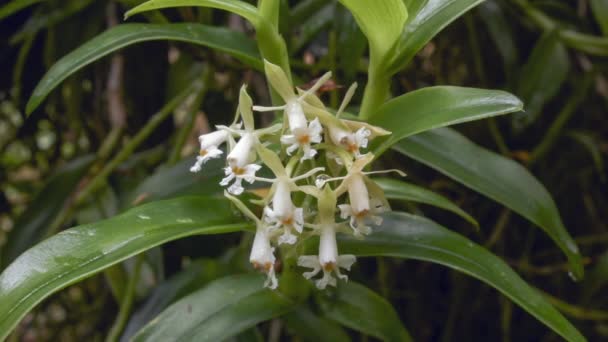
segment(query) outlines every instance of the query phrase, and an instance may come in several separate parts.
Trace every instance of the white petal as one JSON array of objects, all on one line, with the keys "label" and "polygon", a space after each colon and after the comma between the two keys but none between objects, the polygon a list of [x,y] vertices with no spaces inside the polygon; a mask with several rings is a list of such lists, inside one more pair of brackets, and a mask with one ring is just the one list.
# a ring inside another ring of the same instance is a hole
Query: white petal
[{"label": "white petal", "polygon": [[304,223],[303,208],[295,208],[294,213],[293,211],[294,227],[300,234],[302,232]]},{"label": "white petal", "polygon": [[239,195],[243,193],[244,189],[241,184],[241,179],[239,178],[237,178],[233,184],[227,189],[229,193],[236,195]]},{"label": "white petal", "polygon": [[338,266],[345,269],[349,271],[352,266],[356,261],[356,257],[353,255],[341,255],[339,256],[338,257]]},{"label": "white petal", "polygon": [[297,241],[297,237],[288,230],[284,230],[286,231],[278,238],[278,243],[279,245],[284,244],[294,245]]},{"label": "white petal", "polygon": [[338,205],[338,207],[340,211],[340,217],[343,219],[345,219],[352,215],[352,209],[350,205],[346,204],[340,204],[342,205]]}]

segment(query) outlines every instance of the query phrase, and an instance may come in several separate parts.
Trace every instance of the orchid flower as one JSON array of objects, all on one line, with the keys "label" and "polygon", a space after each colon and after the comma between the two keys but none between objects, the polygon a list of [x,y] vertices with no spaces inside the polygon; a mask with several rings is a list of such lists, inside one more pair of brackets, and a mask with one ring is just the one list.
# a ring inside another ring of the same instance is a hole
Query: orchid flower
[{"label": "orchid flower", "polygon": [[[370,219],[374,225],[380,225],[383,219],[378,215],[390,209],[388,203],[384,197],[383,190],[367,177],[367,175],[381,173],[396,172],[402,176],[406,175],[399,170],[390,170],[363,172],[363,168],[372,161],[374,157],[372,153],[367,153],[354,161],[349,168],[347,175],[343,177],[327,178],[322,178],[318,177],[316,183],[317,187],[323,187],[326,183],[331,181],[342,180],[342,183],[335,189],[337,196],[339,196],[345,192],[348,192],[350,203],[338,205],[341,218],[346,219],[350,218],[350,225],[356,236],[367,235],[372,232],[367,223]],[[374,190],[370,199],[370,189]]]},{"label": "orchid flower", "polygon": [[293,203],[291,197],[291,192],[301,190],[296,184],[297,181],[313,176],[316,173],[324,170],[324,168],[314,168],[307,172],[296,177],[291,177],[286,169],[282,164],[277,155],[270,150],[262,146],[258,146],[258,154],[263,162],[272,170],[277,179],[272,179],[258,178],[259,180],[273,183],[271,188],[272,202],[272,208],[268,204],[264,209],[264,219],[266,223],[271,224],[273,229],[280,229],[283,233],[278,240],[278,244],[295,244],[297,237],[293,233],[294,229],[297,233],[302,233],[304,222],[304,213],[303,208],[297,208]]},{"label": "orchid flower", "polygon": [[251,184],[256,180],[255,174],[262,166],[252,163],[256,158],[255,153],[255,147],[260,144],[259,139],[261,136],[274,133],[280,129],[280,125],[275,125],[268,128],[256,130],[254,128],[254,122],[252,110],[252,101],[246,91],[245,85],[240,90],[239,105],[239,112],[242,118],[244,126],[242,130],[224,126],[217,126],[217,128],[223,130],[240,137],[237,143],[227,157],[227,165],[224,169],[226,177],[221,180],[220,185],[225,186],[234,180],[233,184],[228,187],[228,192],[235,195],[240,195],[244,190],[242,183],[242,179]]},{"label": "orchid flower", "polygon": [[278,281],[275,272],[275,266],[276,258],[274,254],[275,247],[274,249],[270,242],[270,230],[268,226],[247,208],[247,206],[238,199],[225,191],[224,196],[232,202],[244,215],[253,220],[256,224],[256,231],[249,258],[253,268],[266,274],[267,276],[264,286],[272,289],[276,289],[278,285]]},{"label": "orchid flower", "polygon": [[304,152],[301,160],[312,159],[318,152],[310,146],[314,143],[320,143],[322,140],[322,127],[319,120],[314,119],[308,122],[301,103],[310,95],[315,93],[331,76],[331,72],[328,72],[318,79],[312,87],[299,96],[295,94],[294,89],[289,80],[284,72],[279,66],[272,64],[265,60],[265,72],[269,81],[273,87],[285,102],[285,105],[273,107],[254,106],[253,109],[260,112],[267,111],[283,110],[289,126],[290,134],[283,135],[281,138],[282,143],[288,145],[287,152],[290,155],[300,147]]},{"label": "orchid flower", "polygon": [[336,286],[336,277],[343,280],[348,280],[347,276],[341,273],[340,268],[349,270],[356,260],[355,255],[339,255],[336,239],[336,228],[337,224],[335,220],[336,196],[329,186],[325,186],[324,190],[318,198],[319,223],[316,227],[316,232],[320,235],[319,250],[318,255],[303,255],[298,258],[298,266],[313,269],[302,274],[305,278],[309,279],[315,276],[321,271],[323,271],[323,276],[315,282],[318,289],[325,289],[327,285]]}]

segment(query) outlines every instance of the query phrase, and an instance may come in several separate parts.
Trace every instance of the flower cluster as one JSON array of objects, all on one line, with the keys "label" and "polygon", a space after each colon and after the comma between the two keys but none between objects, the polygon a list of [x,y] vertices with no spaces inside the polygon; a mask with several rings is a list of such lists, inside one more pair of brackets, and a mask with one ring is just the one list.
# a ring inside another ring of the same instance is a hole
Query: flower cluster
[{"label": "flower cluster", "polygon": [[[315,93],[332,75],[326,72],[309,90],[295,89],[282,69],[265,61],[265,73],[272,87],[286,104],[276,107],[254,106],[243,85],[240,92],[238,109],[234,122],[229,126],[216,126],[217,131],[199,136],[200,153],[190,171],[198,172],[209,159],[220,157],[224,153],[219,146],[227,144],[225,177],[219,184],[227,187],[225,194],[244,214],[256,223],[256,231],[250,255],[250,261],[253,267],[267,274],[266,286],[273,289],[277,287],[275,246],[281,246],[281,251],[294,250],[296,243],[314,235],[319,236],[318,255],[299,255],[297,265],[311,270],[302,274],[308,279],[322,273],[315,283],[322,290],[328,285],[336,286],[336,278],[347,280],[341,269],[349,270],[355,261],[354,255],[339,255],[335,234],[340,232],[360,237],[372,233],[371,225],[380,225],[383,219],[377,215],[390,209],[380,187],[368,178],[368,174],[388,171],[364,172],[365,167],[375,158],[371,152],[363,153],[370,139],[391,133],[383,129],[363,122],[341,119],[340,115],[353,95],[356,85],[350,87],[336,115],[329,112]],[[254,203],[264,207],[257,216],[237,196],[244,192],[243,180],[248,183],[260,182],[271,185],[266,197]],[[270,127],[255,129],[253,111],[283,111],[283,122]],[[255,175],[265,165],[275,177],[269,178]]]}]

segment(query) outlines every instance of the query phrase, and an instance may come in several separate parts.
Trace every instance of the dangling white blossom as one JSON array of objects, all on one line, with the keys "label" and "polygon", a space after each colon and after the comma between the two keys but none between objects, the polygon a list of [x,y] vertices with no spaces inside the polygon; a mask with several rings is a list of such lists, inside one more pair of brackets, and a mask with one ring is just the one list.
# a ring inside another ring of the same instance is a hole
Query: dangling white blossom
[{"label": "dangling white blossom", "polygon": [[329,134],[330,138],[334,144],[340,146],[356,157],[360,157],[361,155],[360,150],[366,148],[367,148],[369,138],[371,134],[370,130],[364,127],[359,128],[356,132],[352,132],[338,126],[329,126]]},{"label": "dangling white blossom", "polygon": [[251,157],[256,139],[255,135],[251,133],[245,133],[237,143],[232,151],[227,155],[228,166],[224,169],[226,177],[221,180],[220,185],[225,186],[229,184],[233,179],[234,183],[227,189],[231,194],[239,195],[245,190],[242,186],[242,180],[246,180],[250,184],[254,182],[256,173],[262,166],[255,164],[248,164]]},{"label": "dangling white blossom", "polygon": [[199,141],[200,145],[199,156],[197,156],[195,164],[190,168],[190,172],[199,172],[201,169],[203,164],[207,162],[210,159],[216,158],[220,156],[223,152],[218,147],[225,142],[229,137],[229,133],[224,130],[218,130],[213,132],[199,136]]},{"label": "dangling white blossom", "polygon": [[321,271],[323,271],[323,276],[315,282],[318,289],[325,289],[327,285],[336,286],[336,277],[346,281],[348,280],[348,276],[340,272],[341,267],[349,272],[351,267],[355,262],[357,258],[353,255],[338,255],[335,231],[332,226],[327,226],[322,228],[319,245],[319,256],[311,255],[300,256],[298,259],[298,266],[312,269],[311,271],[303,273],[304,278],[310,279],[315,276]]},{"label": "dangling white blossom", "polygon": [[278,281],[276,277],[274,267],[276,259],[274,255],[274,249],[270,243],[269,232],[268,228],[262,226],[258,226],[254,239],[250,255],[250,262],[254,268],[262,272],[266,273],[267,277],[264,286],[272,289],[276,289],[278,285]]},{"label": "dangling white blossom", "polygon": [[301,129],[291,130],[293,134],[283,135],[281,138],[281,143],[289,145],[286,150],[287,154],[290,155],[299,148],[302,148],[304,153],[301,159],[302,160],[312,159],[317,153],[316,149],[311,148],[311,144],[319,144],[322,140],[322,133],[323,129],[317,117],[309,123],[307,128]]},{"label": "dangling white blossom", "polygon": [[291,198],[291,191],[288,182],[283,179],[279,179],[276,184],[275,192],[272,201],[272,209],[268,205],[264,209],[264,219],[266,223],[271,224],[273,229],[282,229],[283,233],[278,239],[278,244],[295,244],[297,237],[293,234],[292,229],[300,233],[303,231],[304,220],[303,209],[294,207]]},{"label": "dangling white blossom", "polygon": [[331,76],[331,72],[326,73],[316,81],[314,85],[299,96],[295,94],[293,87],[288,80],[286,75],[281,68],[265,61],[265,71],[269,81],[273,87],[281,96],[285,102],[285,105],[273,107],[255,106],[252,108],[257,111],[267,111],[284,110],[288,125],[291,134],[282,135],[281,140],[282,143],[288,145],[287,152],[290,155],[300,147],[304,152],[301,160],[312,159],[318,152],[310,146],[313,143],[319,143],[323,140],[321,134],[323,129],[319,121],[315,118],[309,124],[302,105],[306,98],[316,92]]}]

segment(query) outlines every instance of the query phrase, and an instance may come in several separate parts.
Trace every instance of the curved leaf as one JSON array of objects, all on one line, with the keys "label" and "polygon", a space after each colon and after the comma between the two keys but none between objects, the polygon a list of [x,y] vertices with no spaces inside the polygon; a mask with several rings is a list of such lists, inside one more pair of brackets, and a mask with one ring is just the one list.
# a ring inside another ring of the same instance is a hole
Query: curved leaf
[{"label": "curved leaf", "polygon": [[38,84],[26,106],[26,111],[29,115],[58,84],[77,71],[89,64],[123,47],[145,41],[158,40],[172,40],[186,42],[210,47],[231,55],[254,68],[261,69],[262,65],[255,43],[244,34],[219,27],[214,27],[198,24],[184,23],[186,24],[126,24],[116,26],[106,31],[84,44],[55,63]]},{"label": "curved leaf", "polygon": [[479,226],[475,219],[448,199],[436,193],[424,188],[407,182],[386,178],[375,178],[374,180],[384,191],[386,198],[394,200],[402,200],[428,204],[450,211],[460,216],[477,227]]},{"label": "curved leaf", "polygon": [[353,15],[358,25],[369,41],[370,49],[371,53],[381,58],[392,48],[399,38],[403,29],[408,16],[408,12],[402,0],[365,1],[355,0],[339,0]]},{"label": "curved leaf", "polygon": [[185,197],[172,200],[155,202],[138,207],[110,219],[80,226],[66,230],[34,246],[19,257],[0,275],[0,340],[6,337],[22,317],[38,303],[51,294],[90,275],[148,249],[166,242],[187,236],[198,234],[217,234],[238,231],[247,228],[246,223],[232,224],[236,220],[227,201],[215,198],[193,197]]},{"label": "curved leaf", "polygon": [[177,7],[196,6],[213,8],[225,10],[234,13],[247,19],[253,26],[257,26],[258,22],[261,18],[258,13],[257,8],[243,1],[235,0],[150,0],[132,9],[125,13],[125,19],[142,12],[153,10]]},{"label": "curved leaf", "polygon": [[2,250],[1,266],[5,266],[11,262],[24,251],[47,236],[49,227],[62,209],[66,201],[77,186],[94,159],[94,155],[88,155],[76,159],[67,163],[55,172],[17,220],[14,227],[9,233],[7,237],[7,242]]},{"label": "curved leaf", "polygon": [[512,160],[478,146],[459,133],[454,130],[442,128],[413,136],[394,145],[394,149],[439,171],[468,187],[495,200],[523,216],[543,229],[567,255],[573,276],[580,279],[583,275],[583,267],[581,257],[577,246],[562,223],[559,212],[551,196],[542,184],[524,167]]},{"label": "curved leaf", "polygon": [[553,330],[569,341],[585,341],[584,337],[553,307],[535,290],[523,280],[502,260],[485,249],[462,236],[446,229],[427,219],[403,213],[391,213],[386,215],[384,223],[369,236],[362,240],[346,236],[341,239],[340,244],[342,253],[350,253],[361,256],[386,256],[417,259],[438,263],[447,266],[476,278],[497,289]]},{"label": "curved leaf", "polygon": [[402,324],[396,312],[389,302],[371,290],[364,286],[351,281],[340,285],[337,289],[335,295],[331,297],[321,298],[322,302],[321,308],[325,316],[337,322],[353,329],[386,341],[404,342],[413,340]]},{"label": "curved leaf", "polygon": [[0,20],[5,18],[27,7],[45,0],[13,0],[0,7]]},{"label": "curved leaf", "polygon": [[221,341],[233,336],[264,321],[283,314],[292,309],[294,305],[292,301],[283,296],[277,291],[272,291],[263,287],[263,277],[257,274],[247,274],[227,277],[214,281],[207,286],[183,298],[168,308],[149,324],[142,329],[132,340],[137,341]]},{"label": "curved leaf", "polygon": [[389,67],[392,73],[395,73],[404,67],[422,47],[428,43],[435,35],[453,21],[471,9],[485,0],[428,0],[422,8],[418,10],[415,17],[409,20],[401,36],[399,45],[397,47],[397,53]]},{"label": "curved leaf", "polygon": [[514,112],[521,110],[523,106],[522,102],[515,96],[504,91],[448,86],[436,86],[421,89],[399,96],[383,104],[370,118],[370,123],[389,129],[392,133],[381,145],[378,152],[384,151],[394,143],[408,136],[435,128],[451,125]]},{"label": "curved leaf", "polygon": [[227,275],[227,271],[226,266],[212,259],[202,259],[193,262],[177,274],[159,284],[148,297],[144,303],[133,313],[121,337],[121,341],[126,342],[167,307],[175,301],[196,290],[218,277]]}]

